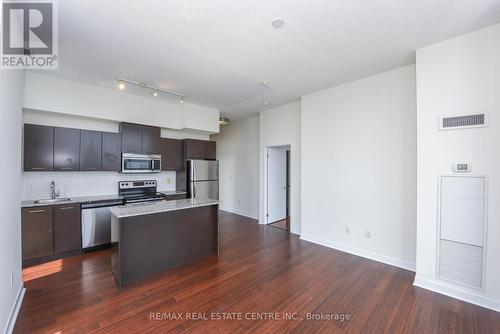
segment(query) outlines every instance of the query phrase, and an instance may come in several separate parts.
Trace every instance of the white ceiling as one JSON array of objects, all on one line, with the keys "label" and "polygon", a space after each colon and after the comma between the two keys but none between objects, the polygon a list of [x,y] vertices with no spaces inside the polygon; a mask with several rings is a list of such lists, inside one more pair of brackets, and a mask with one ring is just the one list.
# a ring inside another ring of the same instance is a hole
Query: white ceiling
[{"label": "white ceiling", "polygon": [[[414,50],[432,43],[500,22],[500,0],[239,0],[65,0],[59,2],[59,70],[42,73],[77,81],[106,86],[114,85],[114,78],[120,77],[152,84],[162,88],[179,92],[187,96],[187,101],[217,108],[233,120],[253,115],[264,109],[263,102],[268,100],[270,107],[296,100],[305,94],[409,64],[414,63]],[[285,26],[279,30],[271,26],[272,18],[284,18]],[[270,82],[267,87],[260,85],[261,79]],[[135,90],[134,93],[152,95]]]}]

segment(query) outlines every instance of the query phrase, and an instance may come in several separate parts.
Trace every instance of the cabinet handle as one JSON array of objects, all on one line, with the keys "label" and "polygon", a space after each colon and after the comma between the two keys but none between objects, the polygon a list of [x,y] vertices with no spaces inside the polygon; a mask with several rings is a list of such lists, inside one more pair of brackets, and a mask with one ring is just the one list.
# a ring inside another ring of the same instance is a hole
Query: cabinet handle
[{"label": "cabinet handle", "polygon": [[47,233],[52,233],[54,231],[51,229],[47,231],[49,232]]},{"label": "cabinet handle", "polygon": [[97,168],[85,168],[85,170],[97,170]]},{"label": "cabinet handle", "polygon": [[27,212],[32,213],[38,213],[45,212],[45,210],[43,209],[39,209],[41,210],[30,210]]},{"label": "cabinet handle", "polygon": [[48,168],[44,167],[32,167],[31,170],[45,170]]},{"label": "cabinet handle", "polygon": [[61,170],[73,170],[73,168],[71,167],[61,167]]},{"label": "cabinet handle", "polygon": [[64,207],[60,208],[60,210],[71,210],[75,208],[73,207]]}]

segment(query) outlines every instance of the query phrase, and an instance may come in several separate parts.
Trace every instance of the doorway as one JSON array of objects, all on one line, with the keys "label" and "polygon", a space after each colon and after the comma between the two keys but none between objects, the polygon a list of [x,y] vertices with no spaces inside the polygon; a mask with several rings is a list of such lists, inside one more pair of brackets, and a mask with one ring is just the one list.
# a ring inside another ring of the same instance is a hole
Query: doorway
[{"label": "doorway", "polygon": [[266,217],[268,225],[288,231],[290,231],[290,145],[280,146],[267,147],[267,208]]}]

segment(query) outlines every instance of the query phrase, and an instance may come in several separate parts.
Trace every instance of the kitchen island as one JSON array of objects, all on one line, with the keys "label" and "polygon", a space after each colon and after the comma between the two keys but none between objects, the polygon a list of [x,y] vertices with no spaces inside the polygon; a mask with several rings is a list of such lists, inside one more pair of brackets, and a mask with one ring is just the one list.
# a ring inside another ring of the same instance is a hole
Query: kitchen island
[{"label": "kitchen island", "polygon": [[110,208],[112,216],[112,229],[113,253],[111,261],[112,271],[117,283],[120,287],[177,266],[219,253],[218,208],[219,201],[208,199],[182,199],[184,200],[164,201],[124,205]]}]

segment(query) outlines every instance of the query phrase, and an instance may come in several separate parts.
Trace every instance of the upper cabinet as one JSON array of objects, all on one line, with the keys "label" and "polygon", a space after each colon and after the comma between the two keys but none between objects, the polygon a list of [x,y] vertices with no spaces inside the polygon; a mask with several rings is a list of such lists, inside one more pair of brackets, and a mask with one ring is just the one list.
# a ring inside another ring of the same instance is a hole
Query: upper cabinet
[{"label": "upper cabinet", "polygon": [[54,145],[54,128],[49,126],[25,124],[24,129],[24,171],[53,171]]},{"label": "upper cabinet", "polygon": [[55,127],[54,130],[54,166],[53,170],[58,171],[77,171],[80,167],[80,130],[78,129],[63,128]]},{"label": "upper cabinet", "polygon": [[192,159],[216,160],[216,143],[212,141],[199,140],[191,139],[184,139],[184,152],[186,160]]},{"label": "upper cabinet", "polygon": [[122,153],[135,153],[142,154],[142,126],[136,124],[126,123],[120,123],[121,143]]},{"label": "upper cabinet", "polygon": [[81,130],[80,137],[80,171],[97,171],[101,170],[101,160],[102,156],[101,152],[102,136],[101,132],[97,131]]},{"label": "upper cabinet", "polygon": [[162,171],[179,171],[183,170],[183,141],[178,139],[161,138],[161,151],[162,161],[161,163]]},{"label": "upper cabinet", "polygon": [[102,171],[121,171],[121,135],[118,133],[114,133],[102,132],[102,159],[101,157],[102,164]]},{"label": "upper cabinet", "polygon": [[205,144],[205,150],[206,158],[204,159],[211,160],[216,160],[216,142],[214,141],[206,141]]},{"label": "upper cabinet", "polygon": [[161,129],[158,127],[146,126],[142,126],[142,152],[145,154],[161,154]]},{"label": "upper cabinet", "polygon": [[120,123],[120,131],[122,138],[122,152],[125,153],[152,154],[160,154],[161,148],[160,138],[161,128],[128,123]]}]

